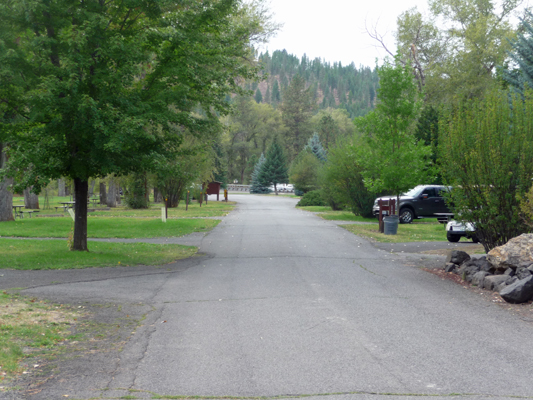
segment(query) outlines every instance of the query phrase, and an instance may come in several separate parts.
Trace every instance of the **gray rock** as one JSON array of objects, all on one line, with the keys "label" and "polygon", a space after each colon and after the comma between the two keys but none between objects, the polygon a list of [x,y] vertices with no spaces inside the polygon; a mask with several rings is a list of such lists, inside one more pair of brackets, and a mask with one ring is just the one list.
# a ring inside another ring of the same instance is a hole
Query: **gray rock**
[{"label": "gray rock", "polygon": [[488,290],[495,290],[496,287],[502,283],[505,283],[509,277],[505,275],[492,275],[485,277],[483,281],[483,288],[484,288]]},{"label": "gray rock", "polygon": [[471,258],[470,257],[466,252],[459,250],[452,250],[448,255],[446,261],[448,263],[453,263],[459,265],[460,265]]},{"label": "gray rock", "polygon": [[530,270],[533,274],[533,264],[527,267],[529,271]]},{"label": "gray rock", "polygon": [[523,303],[528,301],[533,298],[533,275],[518,281],[512,284],[507,286],[500,291],[500,296],[506,301],[510,303]]},{"label": "gray rock", "polygon": [[504,275],[510,276],[511,277],[516,275],[514,274],[516,274],[514,269],[513,268],[509,268],[505,270]]},{"label": "gray rock", "polygon": [[514,283],[519,280],[516,276],[511,276],[513,277],[509,277],[506,281],[501,283],[495,287],[495,291],[500,292],[507,286],[508,286]]},{"label": "gray rock", "polygon": [[515,269],[520,266],[527,266],[533,263],[533,234],[523,234],[508,241],[505,245],[496,247],[489,252],[487,259],[493,265],[495,269],[504,271],[508,268],[512,268]]},{"label": "gray rock", "polygon": [[490,275],[488,272],[484,271],[479,271],[472,276],[472,285],[478,286],[479,287],[483,287],[483,282],[485,278],[486,277]]},{"label": "gray rock", "polygon": [[453,272],[458,266],[457,264],[451,263],[446,263],[445,268],[444,267],[445,272]]},{"label": "gray rock", "polygon": [[476,264],[473,260],[466,260],[456,271],[456,273],[462,277],[465,281],[470,282],[472,281],[473,275],[480,271],[480,266]]},{"label": "gray rock", "polygon": [[474,260],[475,264],[479,266],[481,271],[489,272],[490,274],[494,274],[495,270],[491,263],[489,263],[486,256],[485,255],[475,259]]},{"label": "gray rock", "polygon": [[531,271],[528,269],[524,267],[518,267],[516,270],[516,275],[518,278],[519,279],[524,279],[532,275]]}]

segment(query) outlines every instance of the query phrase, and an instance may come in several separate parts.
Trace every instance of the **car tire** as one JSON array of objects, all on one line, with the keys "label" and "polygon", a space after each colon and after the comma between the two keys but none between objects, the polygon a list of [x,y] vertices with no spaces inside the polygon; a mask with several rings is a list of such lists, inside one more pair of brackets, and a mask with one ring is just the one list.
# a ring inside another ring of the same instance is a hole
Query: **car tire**
[{"label": "car tire", "polygon": [[400,215],[399,219],[400,223],[404,224],[411,223],[414,219],[414,212],[409,208],[404,208],[400,210]]},{"label": "car tire", "polygon": [[447,236],[447,240],[450,242],[455,243],[460,241],[461,237],[460,235],[449,234],[448,232]]},{"label": "car tire", "polygon": [[478,237],[476,236],[478,235],[472,235],[471,238],[473,243],[479,243],[480,241]]}]

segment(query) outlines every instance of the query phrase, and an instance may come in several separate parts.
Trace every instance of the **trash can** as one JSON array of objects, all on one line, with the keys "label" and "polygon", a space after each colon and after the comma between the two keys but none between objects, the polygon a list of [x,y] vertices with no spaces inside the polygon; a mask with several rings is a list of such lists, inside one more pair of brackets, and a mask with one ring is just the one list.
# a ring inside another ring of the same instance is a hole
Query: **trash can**
[{"label": "trash can", "polygon": [[396,235],[397,233],[398,226],[399,222],[399,217],[396,215],[390,215],[392,216],[387,216],[383,218],[384,226],[384,234],[387,235]]}]

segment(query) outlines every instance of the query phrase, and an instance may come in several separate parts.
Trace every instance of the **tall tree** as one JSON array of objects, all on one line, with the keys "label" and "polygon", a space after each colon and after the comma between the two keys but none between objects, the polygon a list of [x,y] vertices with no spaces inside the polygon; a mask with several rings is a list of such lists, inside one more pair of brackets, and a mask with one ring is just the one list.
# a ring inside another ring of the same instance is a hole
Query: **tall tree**
[{"label": "tall tree", "polygon": [[[415,8],[407,11],[398,18],[398,29],[396,35],[397,45],[400,51],[404,65],[410,64],[414,70],[420,89],[424,88],[427,100],[436,106],[455,97],[470,98],[482,96],[493,88],[498,82],[494,79],[497,66],[502,65],[510,48],[509,39],[514,38],[514,30],[510,22],[511,14],[522,0],[504,0],[497,2],[490,0],[429,0],[430,12],[426,18]],[[384,45],[383,39],[376,31],[371,34]],[[387,49],[390,55],[394,56],[393,52]]]},{"label": "tall tree", "polygon": [[312,133],[312,129],[310,121],[312,115],[315,108],[308,89],[306,89],[304,79],[299,75],[295,75],[290,84],[283,94],[283,102],[280,107],[283,121],[288,130],[287,141],[290,148],[289,156],[290,160],[294,159],[298,153],[302,150],[306,142]]},{"label": "tall tree", "polygon": [[[14,219],[12,206],[13,204],[13,195],[10,189],[12,182],[12,178],[5,178],[0,180],[0,221],[11,221]],[[0,170],[4,168],[4,165],[6,161],[6,155],[4,151],[3,145],[0,141]]]},{"label": "tall tree", "polygon": [[[13,87],[12,94],[2,99],[10,110],[26,122],[16,127],[6,126],[11,140],[6,175],[15,176],[19,188],[33,186],[36,192],[52,178],[69,177],[74,181],[76,205],[73,250],[87,250],[87,199],[89,178],[149,170],[157,157],[174,158],[182,138],[176,131],[177,125],[199,135],[219,128],[218,115],[230,112],[225,95],[242,91],[237,84],[239,78],[252,79],[258,71],[248,61],[254,53],[249,41],[265,37],[265,25],[259,18],[260,2],[242,3],[237,0],[183,0],[178,3],[168,0],[108,0],[88,0],[74,4],[69,0],[29,1],[7,0],[0,5],[0,86]],[[200,115],[190,112],[201,109]]]},{"label": "tall tree", "polygon": [[404,66],[396,59],[394,63],[386,62],[378,71],[380,79],[380,87],[378,91],[378,103],[375,110],[366,115],[355,120],[356,127],[365,135],[367,144],[366,150],[362,155],[363,175],[365,179],[365,185],[373,192],[387,191],[396,195],[398,203],[400,194],[417,185],[430,179],[431,174],[430,161],[431,148],[415,138],[413,131],[420,109],[421,103],[417,89],[410,66]]},{"label": "tall tree", "polygon": [[503,78],[513,87],[520,92],[523,93],[526,86],[533,89],[533,27],[531,23],[533,16],[531,12],[527,11],[525,17],[521,18],[520,28],[518,29],[517,38],[511,43],[512,45],[513,52],[509,53],[511,58],[517,66],[517,68],[510,70],[503,70]]},{"label": "tall tree", "polygon": [[261,168],[258,178],[259,182],[264,186],[268,186],[273,185],[274,187],[275,194],[278,195],[277,188],[277,184],[282,183],[288,183],[288,173],[286,159],[282,148],[278,142],[277,137],[275,137],[267,153],[265,162]]}]

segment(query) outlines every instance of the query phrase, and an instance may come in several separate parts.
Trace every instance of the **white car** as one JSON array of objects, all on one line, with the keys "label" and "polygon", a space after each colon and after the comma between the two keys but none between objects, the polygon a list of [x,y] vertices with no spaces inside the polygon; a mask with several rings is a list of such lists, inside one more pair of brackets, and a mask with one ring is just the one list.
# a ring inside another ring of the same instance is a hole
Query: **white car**
[{"label": "white car", "polygon": [[447,223],[446,228],[447,240],[450,242],[457,242],[463,237],[471,238],[474,243],[478,243],[479,241],[475,231],[475,227],[472,223],[452,220]]}]

